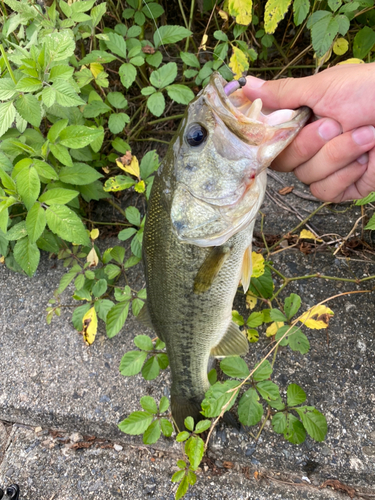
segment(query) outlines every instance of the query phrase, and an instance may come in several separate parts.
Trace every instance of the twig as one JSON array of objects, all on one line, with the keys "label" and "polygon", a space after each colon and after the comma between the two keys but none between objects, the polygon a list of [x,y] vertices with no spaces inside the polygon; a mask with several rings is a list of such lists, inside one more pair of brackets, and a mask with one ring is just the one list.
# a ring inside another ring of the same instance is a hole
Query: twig
[{"label": "twig", "polygon": [[343,240],[339,247],[337,248],[333,254],[334,255],[335,255],[341,250],[342,246],[346,243],[349,238],[353,233],[356,230],[357,226],[362,218],[365,216],[363,214],[362,216],[358,218],[354,225],[352,229],[349,233]]}]

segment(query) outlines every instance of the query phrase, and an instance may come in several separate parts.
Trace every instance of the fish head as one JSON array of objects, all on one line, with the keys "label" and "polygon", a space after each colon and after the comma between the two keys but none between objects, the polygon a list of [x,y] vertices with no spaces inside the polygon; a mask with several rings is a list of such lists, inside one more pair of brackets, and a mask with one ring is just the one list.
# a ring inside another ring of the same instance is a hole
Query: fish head
[{"label": "fish head", "polygon": [[173,229],[181,242],[204,247],[222,245],[233,235],[248,226],[255,217],[263,200],[266,187],[266,169],[276,157],[293,139],[311,115],[308,107],[295,110],[279,110],[272,113],[262,109],[261,99],[250,102],[240,89],[228,96],[225,91],[226,82],[219,73],[214,73],[206,86],[189,106],[181,124],[177,138],[173,145],[173,170],[172,174],[174,187],[171,197],[171,217]]}]

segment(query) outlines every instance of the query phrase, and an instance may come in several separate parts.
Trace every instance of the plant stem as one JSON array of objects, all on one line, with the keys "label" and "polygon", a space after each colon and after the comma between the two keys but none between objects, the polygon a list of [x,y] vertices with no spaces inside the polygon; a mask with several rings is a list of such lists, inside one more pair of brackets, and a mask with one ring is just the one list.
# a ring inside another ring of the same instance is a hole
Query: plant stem
[{"label": "plant stem", "polygon": [[8,59],[6,53],[2,44],[0,44],[0,50],[4,59],[4,61],[8,70],[9,73],[14,83],[17,84],[17,82],[16,80]]},{"label": "plant stem", "polygon": [[107,199],[106,199],[108,203],[114,207],[117,210],[125,217],[126,217],[125,211],[110,198],[109,198]]},{"label": "plant stem", "polygon": [[184,116],[184,114],[179,114],[181,115],[175,115],[167,117],[162,118],[148,122],[148,125],[152,125],[172,120],[182,119]]}]

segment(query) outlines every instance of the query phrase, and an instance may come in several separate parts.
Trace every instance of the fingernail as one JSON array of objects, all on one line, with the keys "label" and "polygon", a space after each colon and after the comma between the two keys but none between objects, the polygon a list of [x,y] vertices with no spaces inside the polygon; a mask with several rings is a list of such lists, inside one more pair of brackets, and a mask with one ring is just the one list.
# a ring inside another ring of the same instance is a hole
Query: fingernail
[{"label": "fingernail", "polygon": [[246,81],[247,79],[247,83],[246,86],[251,88],[254,89],[259,89],[265,82],[265,81],[252,76],[247,76]]},{"label": "fingernail", "polygon": [[328,141],[341,134],[342,130],[340,124],[337,122],[333,120],[328,119],[323,121],[318,130],[319,135],[326,141]]},{"label": "fingernail", "polygon": [[362,154],[359,158],[358,157],[356,161],[362,165],[367,164],[369,160],[369,155],[366,153]]},{"label": "fingernail", "polygon": [[375,128],[372,126],[366,126],[357,129],[352,132],[352,137],[355,143],[359,145],[364,146],[368,144],[373,142],[375,139]]}]

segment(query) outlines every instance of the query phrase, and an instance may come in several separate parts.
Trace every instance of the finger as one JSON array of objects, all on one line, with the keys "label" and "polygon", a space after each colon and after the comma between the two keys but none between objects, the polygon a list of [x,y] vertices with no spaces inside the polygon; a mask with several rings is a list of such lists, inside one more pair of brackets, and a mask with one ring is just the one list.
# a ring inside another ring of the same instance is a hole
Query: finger
[{"label": "finger", "polygon": [[293,141],[274,161],[271,166],[274,170],[281,171],[291,171],[303,164],[315,156],[318,152],[328,141],[341,134],[342,130],[339,123],[332,119],[325,118],[314,122],[304,127]]},{"label": "finger", "polygon": [[366,165],[366,169],[363,175],[356,181],[347,188],[343,194],[342,201],[347,200],[359,199],[363,198],[375,190],[375,147],[370,152],[363,155],[357,161],[361,163],[361,165]]},{"label": "finger", "polygon": [[375,145],[375,128],[372,126],[365,126],[343,134],[327,142],[315,156],[305,163],[295,169],[294,173],[304,183],[309,184],[320,181],[331,175],[337,171],[356,161],[362,154],[372,149]]},{"label": "finger", "polygon": [[273,109],[279,109],[286,108],[295,109],[304,105],[313,108],[318,99],[316,92],[314,92],[315,83],[314,82],[314,77],[307,77],[295,79],[293,78],[288,78],[277,80],[265,81],[252,76],[248,76],[246,85],[242,88],[244,93],[251,101],[259,97],[262,101],[264,106]]},{"label": "finger", "polygon": [[335,172],[323,180],[310,184],[310,190],[313,195],[323,201],[330,201],[336,203],[350,199],[356,199],[361,198],[357,189],[356,184],[365,173],[367,169],[367,163],[362,164],[357,161],[354,161],[345,167]]}]

